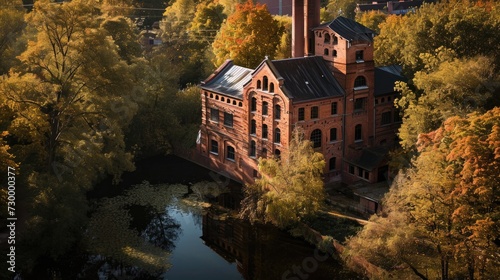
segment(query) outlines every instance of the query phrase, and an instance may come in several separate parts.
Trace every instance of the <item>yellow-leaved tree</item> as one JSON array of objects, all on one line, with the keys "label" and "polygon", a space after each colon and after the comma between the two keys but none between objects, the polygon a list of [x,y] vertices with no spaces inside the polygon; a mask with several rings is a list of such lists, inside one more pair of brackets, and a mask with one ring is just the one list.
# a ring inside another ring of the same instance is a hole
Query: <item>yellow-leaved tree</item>
[{"label": "yellow-leaved tree", "polygon": [[302,128],[295,128],[290,142],[289,151],[282,154],[280,158],[259,158],[259,171],[261,176],[254,184],[245,186],[245,197],[242,202],[240,215],[252,221],[269,222],[281,228],[286,228],[315,214],[320,208],[325,198],[322,176],[325,164],[324,158],[321,153],[315,152],[310,141],[305,139]]}]

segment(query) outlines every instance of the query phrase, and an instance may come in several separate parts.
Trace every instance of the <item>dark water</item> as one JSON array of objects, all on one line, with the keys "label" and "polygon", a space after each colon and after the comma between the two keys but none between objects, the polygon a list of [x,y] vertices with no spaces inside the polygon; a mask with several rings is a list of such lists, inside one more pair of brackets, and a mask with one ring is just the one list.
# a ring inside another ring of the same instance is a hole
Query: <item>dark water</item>
[{"label": "dark water", "polygon": [[[169,269],[152,271],[144,268],[144,260],[132,264],[94,253],[87,253],[77,256],[82,262],[78,279],[124,279],[215,280],[248,279],[265,280],[278,279],[289,280],[310,279],[314,280],[331,279],[359,279],[356,275],[345,270],[340,263],[332,257],[320,252],[304,241],[274,227],[265,225],[251,225],[247,222],[229,217],[221,208],[213,208],[202,210],[198,207],[187,206],[172,202],[163,212],[153,211],[151,207],[142,205],[129,205],[125,208],[131,219],[130,227],[138,232],[143,241],[163,252],[171,253],[166,259],[156,258],[171,265]],[[111,186],[110,182],[105,181],[88,195],[94,199],[106,197],[114,198],[123,194],[126,189],[145,180],[153,184],[180,184],[191,186],[197,182],[219,180],[215,174],[190,162],[174,156],[155,158],[139,163],[136,171],[123,175],[123,182],[118,186]],[[230,181],[229,193],[216,197],[209,197],[212,203],[235,208],[241,198],[241,185]],[[193,188],[190,188],[185,197],[193,195]],[[121,239],[120,233],[114,233],[112,238]],[[151,256],[163,255],[155,252]],[[75,264],[74,270],[78,269]]]}]

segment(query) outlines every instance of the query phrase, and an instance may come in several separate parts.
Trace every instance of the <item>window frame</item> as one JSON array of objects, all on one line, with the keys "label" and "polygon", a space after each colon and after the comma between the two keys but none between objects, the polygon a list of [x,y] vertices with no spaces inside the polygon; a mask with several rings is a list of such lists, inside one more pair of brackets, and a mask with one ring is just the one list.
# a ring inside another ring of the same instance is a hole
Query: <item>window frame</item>
[{"label": "window frame", "polygon": [[[226,150],[226,159],[233,161],[235,161],[236,155],[235,148],[229,145],[227,145]],[[229,156],[233,155],[232,156],[232,157]]]},{"label": "window frame", "polygon": [[210,121],[217,123],[219,123],[220,114],[219,109],[215,108],[210,108]]},{"label": "window frame", "polygon": [[317,106],[312,106],[310,110],[310,115],[311,119],[318,119],[319,117],[319,107]]},{"label": "window frame", "polygon": [[298,121],[304,121],[305,119],[305,109],[304,107],[300,107],[299,109],[298,107]]},{"label": "window frame", "polygon": [[224,126],[229,127],[231,127],[232,128],[234,124],[234,115],[230,113],[226,112],[224,112]]},{"label": "window frame", "polygon": [[[211,154],[218,155],[219,153],[219,146],[218,141],[211,139],[210,146],[210,152]],[[214,152],[214,148],[215,146],[215,150]]]},{"label": "window frame", "polygon": [[310,137],[310,141],[312,142],[313,146],[313,148],[321,148],[322,146],[322,131],[319,129],[315,129],[311,132]]},{"label": "window frame", "polygon": [[388,112],[383,112],[381,115],[381,126],[390,125],[392,122],[393,117],[392,116],[392,112],[390,111],[386,111]]}]

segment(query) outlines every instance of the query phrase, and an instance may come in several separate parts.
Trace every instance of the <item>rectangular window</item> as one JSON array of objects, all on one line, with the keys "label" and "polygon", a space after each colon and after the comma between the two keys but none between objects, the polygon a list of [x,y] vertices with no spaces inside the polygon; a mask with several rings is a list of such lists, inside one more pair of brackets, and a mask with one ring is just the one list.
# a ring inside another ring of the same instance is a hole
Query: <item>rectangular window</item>
[{"label": "rectangular window", "polygon": [[385,125],[390,124],[392,119],[391,112],[389,111],[390,112],[386,112],[382,113],[381,118],[381,125]]},{"label": "rectangular window", "polygon": [[354,174],[355,173],[355,169],[353,165],[349,165],[349,172],[350,174]]},{"label": "rectangular window", "polygon": [[211,140],[211,150],[210,148],[211,153],[218,154],[218,142],[214,140]]},{"label": "rectangular window", "polygon": [[362,126],[363,125],[359,124],[355,126],[355,141],[362,141]]},{"label": "rectangular window", "polygon": [[359,177],[363,177],[363,169],[358,167],[358,175]]},{"label": "rectangular window", "polygon": [[355,101],[354,106],[354,110],[363,110],[365,108],[366,98],[356,98]]},{"label": "rectangular window", "polygon": [[268,102],[263,102],[262,109],[262,115],[268,115]]},{"label": "rectangular window", "polygon": [[331,115],[335,115],[338,114],[338,106],[337,102],[332,102],[331,105]]},{"label": "rectangular window", "polygon": [[230,114],[226,112],[224,112],[224,125],[229,127],[233,127],[233,114]]},{"label": "rectangular window", "polygon": [[337,128],[331,128],[330,131],[330,141],[332,142],[337,140]]},{"label": "rectangular window", "polygon": [[234,160],[235,160],[235,149],[231,146],[227,146],[227,159]]},{"label": "rectangular window", "polygon": [[305,118],[305,109],[303,108],[299,108],[298,111],[298,121],[303,121]]},{"label": "rectangular window", "polygon": [[210,113],[210,120],[215,122],[219,122],[219,110],[214,108],[211,108]]},{"label": "rectangular window", "polygon": [[262,138],[267,139],[268,137],[268,127],[265,123],[262,127]]},{"label": "rectangular window", "polygon": [[331,159],[330,157],[329,164],[329,170],[331,171],[336,169],[336,157],[332,157]]},{"label": "rectangular window", "polygon": [[362,50],[358,50],[360,51],[356,51],[356,62],[362,62],[364,61],[363,52]]},{"label": "rectangular window", "polygon": [[317,106],[313,106],[312,108],[311,106],[311,119],[315,119],[319,117],[319,111]]}]

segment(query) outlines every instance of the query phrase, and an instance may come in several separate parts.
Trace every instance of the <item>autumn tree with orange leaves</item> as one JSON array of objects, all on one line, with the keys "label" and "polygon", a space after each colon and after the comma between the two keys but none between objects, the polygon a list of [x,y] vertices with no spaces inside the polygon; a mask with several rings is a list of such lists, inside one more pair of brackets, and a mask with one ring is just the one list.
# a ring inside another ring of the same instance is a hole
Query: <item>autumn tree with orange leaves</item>
[{"label": "autumn tree with orange leaves", "polygon": [[223,63],[227,59],[231,59],[238,65],[249,67],[256,67],[267,55],[270,59],[274,57],[282,35],[284,30],[268,11],[265,5],[257,4],[254,5],[250,0],[244,4],[238,4],[235,13],[229,16],[227,20],[222,26],[213,44],[213,50],[216,57],[214,62],[217,66]]},{"label": "autumn tree with orange leaves", "polygon": [[385,199],[383,215],[372,217],[371,222],[358,235],[349,240],[346,258],[349,262],[354,256],[361,255],[371,262],[383,268],[396,279],[416,276],[422,279],[494,279],[500,272],[500,256],[499,252],[500,240],[500,108],[497,107],[483,114],[474,113],[464,117],[452,117],[446,120],[440,128],[430,133],[420,135],[418,145],[420,154],[413,162],[413,167],[400,174]]}]

